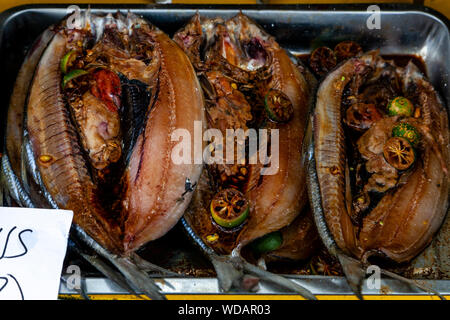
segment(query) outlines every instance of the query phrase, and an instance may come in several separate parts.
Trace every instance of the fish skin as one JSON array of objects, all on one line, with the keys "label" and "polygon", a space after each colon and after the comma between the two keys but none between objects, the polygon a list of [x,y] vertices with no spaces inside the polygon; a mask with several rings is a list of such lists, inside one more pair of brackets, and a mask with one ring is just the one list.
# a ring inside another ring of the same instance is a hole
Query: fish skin
[{"label": "fish skin", "polygon": [[[193,183],[198,182],[202,169],[202,164],[193,164],[195,154],[191,153],[192,164],[174,164],[171,158],[173,142],[170,141],[173,130],[181,128],[189,131],[191,135],[191,146],[194,147],[194,121],[201,121],[203,127],[205,122],[203,94],[192,65],[182,50],[169,38],[169,37],[157,30],[152,36],[154,41],[157,45],[161,61],[158,96],[143,133],[136,142],[136,147],[131,156],[126,176],[128,186],[124,200],[129,210],[125,224],[124,246],[126,251],[136,250],[144,243],[159,238],[172,228],[181,217],[190,201],[193,192],[185,193],[185,182],[187,177]],[[187,107],[191,112],[185,112]]]},{"label": "fish skin", "polygon": [[[340,109],[335,107],[336,105],[340,106],[341,98],[345,86],[349,81],[356,68],[356,58],[349,60],[339,68],[328,75],[323,81],[319,87],[317,94],[316,106],[313,117],[314,159],[319,182],[326,181],[320,184],[321,205],[323,208],[323,212],[327,225],[337,244],[341,249],[348,253],[356,250],[355,241],[355,236],[349,214],[346,211],[344,192],[338,190],[344,190],[345,178],[343,174],[346,164],[345,152],[342,147],[336,150],[336,146],[344,146],[344,136]],[[337,175],[330,173],[332,169],[342,173]]]},{"label": "fish skin", "polygon": [[55,34],[56,32],[56,27],[50,27],[44,31],[34,43],[31,50],[27,54],[18,73],[11,96],[8,111],[5,132],[5,152],[8,156],[14,174],[18,177],[20,176],[21,148],[22,144],[24,110],[25,104],[28,94],[29,87],[34,75],[35,69],[43,52]]},{"label": "fish skin", "polygon": [[[76,130],[71,122],[69,113],[65,105],[61,89],[61,76],[59,62],[66,52],[66,38],[59,32],[53,39],[44,53],[37,67],[33,82],[30,88],[26,118],[26,124],[35,159],[48,155],[52,157],[52,163],[44,165],[36,160],[44,184],[60,208],[74,210],[74,223],[83,227],[88,233],[96,238],[100,243],[111,251],[117,253],[121,251],[120,240],[118,236],[120,232],[118,228],[111,227],[108,221],[104,218],[106,214],[96,203],[96,188],[90,176],[78,142]],[[65,179],[60,178],[61,173],[65,175]]]},{"label": "fish skin", "polygon": [[294,109],[293,118],[279,129],[279,143],[280,147],[278,172],[273,175],[267,175],[262,178],[262,182],[255,188],[250,191],[250,201],[254,203],[253,212],[248,222],[248,226],[240,237],[240,246],[244,246],[255,239],[290,224],[298,215],[307,202],[306,185],[306,169],[302,164],[302,145],[307,121],[308,109],[308,94],[306,81],[297,68],[292,62],[284,50],[274,45],[272,56],[273,79],[268,86],[279,90],[286,94],[292,102]]}]

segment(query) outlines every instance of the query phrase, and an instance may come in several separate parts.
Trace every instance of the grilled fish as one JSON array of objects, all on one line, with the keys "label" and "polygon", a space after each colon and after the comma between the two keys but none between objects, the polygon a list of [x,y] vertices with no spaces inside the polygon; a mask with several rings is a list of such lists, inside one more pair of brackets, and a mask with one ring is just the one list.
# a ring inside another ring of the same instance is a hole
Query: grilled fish
[{"label": "grilled fish", "polygon": [[[88,10],[82,16],[81,26],[70,28],[65,20],[44,33],[43,41],[25,63],[19,75],[33,73],[32,79],[17,83],[10,110],[6,160],[20,159],[20,167],[16,163],[2,167],[2,175],[12,179],[4,179],[7,190],[18,190],[9,193],[19,205],[69,209],[74,211],[74,233],[98,253],[114,264],[133,287],[143,291],[154,298],[163,298],[158,288],[147,276],[140,266],[159,268],[141,260],[134,252],[148,242],[162,236],[174,226],[188,205],[192,192],[185,193],[185,180],[198,181],[202,168],[201,164],[173,164],[170,159],[173,143],[170,139],[172,131],[180,127],[193,133],[195,121],[204,121],[203,96],[192,66],[187,57],[167,35],[141,18],[130,13],[126,16],[121,14],[95,15]],[[10,135],[17,134],[21,129],[23,133],[19,142]],[[28,94],[26,101],[20,101],[20,92]],[[20,112],[24,114],[22,128]]]},{"label": "grilled fish", "polygon": [[[314,298],[309,291],[279,276],[266,272],[243,259],[241,253],[243,248],[291,224],[301,212],[307,201],[305,169],[302,165],[302,145],[311,93],[311,89],[300,69],[270,35],[265,32],[245,15],[240,14],[228,20],[202,18],[197,13],[185,27],[174,35],[174,39],[190,58],[197,72],[205,94],[208,128],[222,134],[209,145],[215,154],[220,151],[228,156],[226,161],[211,161],[203,173],[191,204],[186,212],[182,222],[188,233],[212,261],[217,272],[220,287],[226,291],[234,288],[243,289],[244,270],[262,279],[280,284],[309,298]],[[248,132],[246,140],[237,143],[237,148],[229,152],[230,148],[228,132],[240,132]],[[258,136],[258,148],[252,148],[251,130],[268,133]],[[246,155],[239,158],[239,145],[247,150]],[[280,149],[268,149],[278,144]],[[259,161],[254,161],[257,153]]]},{"label": "grilled fish", "polygon": [[[400,263],[409,261],[420,253],[430,242],[442,223],[448,210],[448,190],[449,142],[448,117],[442,101],[432,85],[411,61],[406,67],[397,67],[393,61],[386,61],[376,52],[370,52],[361,56],[349,59],[327,75],[319,87],[316,104],[309,132],[310,144],[308,171],[309,193],[317,226],[322,239],[330,252],[339,258],[350,284],[356,293],[360,294],[359,285],[365,274],[361,267],[377,257]],[[389,276],[400,277],[384,270]]]}]

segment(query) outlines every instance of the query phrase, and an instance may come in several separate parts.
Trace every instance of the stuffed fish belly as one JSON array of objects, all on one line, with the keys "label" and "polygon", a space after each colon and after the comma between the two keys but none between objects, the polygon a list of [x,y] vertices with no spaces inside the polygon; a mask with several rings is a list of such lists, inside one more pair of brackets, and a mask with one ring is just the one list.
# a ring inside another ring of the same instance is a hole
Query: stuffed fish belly
[{"label": "stuffed fish belly", "polygon": [[326,76],[319,89],[314,117],[314,157],[320,190],[321,206],[327,226],[339,248],[365,262],[372,256],[379,256],[400,263],[409,261],[420,253],[430,242],[444,220],[448,207],[449,181],[448,177],[449,155],[449,136],[447,112],[435,89],[411,61],[406,67],[398,67],[393,62],[383,60],[376,51],[348,60]]},{"label": "stuffed fish belly", "polygon": [[[148,242],[162,236],[174,226],[189,203],[192,193],[185,193],[185,180],[198,181],[203,164],[174,164],[170,157],[174,144],[170,139],[173,129],[182,128],[193,134],[195,121],[204,122],[203,96],[193,68],[187,57],[167,35],[144,20],[131,14],[125,16],[119,13],[105,16],[95,15],[87,11],[82,17],[81,27],[69,28],[64,20],[53,30],[53,34],[38,62],[28,89],[28,97],[24,108],[24,146],[19,156],[15,145],[10,142],[11,158],[15,159],[20,156],[27,170],[19,175],[33,198],[40,198],[42,205],[74,210],[74,223],[109,251],[121,255],[137,250]],[[12,107],[11,118],[18,112]]]},{"label": "stuffed fish belly", "polygon": [[[309,255],[317,236],[311,220],[302,215],[302,210],[307,202],[306,183],[306,171],[302,161],[304,135],[310,103],[311,88],[300,68],[272,37],[245,15],[241,14],[227,20],[220,18],[208,19],[196,14],[186,26],[175,34],[174,39],[186,53],[196,69],[205,95],[208,132],[212,134],[207,136],[212,160],[208,162],[198,185],[192,202],[185,214],[183,223],[191,237],[214,262],[222,289],[227,290],[241,272],[230,274],[222,264],[246,265],[250,272],[259,272],[243,260],[236,264],[235,257],[241,257],[241,251],[244,247],[253,248],[254,259],[267,258],[270,251],[281,250],[271,257],[303,259]],[[288,247],[297,242],[304,243],[297,253]],[[279,279],[272,275],[265,275],[265,279]],[[289,231],[281,230],[293,224]],[[283,247],[282,233],[286,236]]]},{"label": "stuffed fish belly", "polygon": [[[241,248],[254,240],[288,225],[299,215],[307,200],[305,180],[306,176],[302,163],[302,144],[308,109],[309,88],[304,77],[283,49],[267,34],[247,17],[242,14],[228,20],[203,18],[196,14],[186,27],[178,32],[174,38],[190,58],[200,77],[206,99],[208,128],[219,130],[224,138],[220,145],[224,155],[228,155],[227,132],[241,130],[245,132],[267,132],[266,136],[260,135],[257,151],[247,147],[246,159],[239,159],[235,148],[232,161],[215,162],[207,166],[209,184],[214,187],[204,194],[203,208],[186,215],[205,241],[218,252],[228,254],[235,248]],[[226,214],[224,204],[232,198],[242,200],[236,203],[240,210]],[[265,141],[269,147],[280,147],[269,157],[270,149],[263,156],[262,147]],[[205,238],[217,232],[219,236],[213,243]],[[253,142],[250,136],[244,143],[248,145]],[[271,135],[275,130],[277,135]]]}]

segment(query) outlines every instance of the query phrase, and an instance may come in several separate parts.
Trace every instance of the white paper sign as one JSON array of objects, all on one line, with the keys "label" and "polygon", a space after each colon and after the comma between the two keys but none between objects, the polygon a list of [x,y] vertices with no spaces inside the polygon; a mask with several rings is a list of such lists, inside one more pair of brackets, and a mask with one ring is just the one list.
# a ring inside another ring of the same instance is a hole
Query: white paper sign
[{"label": "white paper sign", "polygon": [[57,300],[63,262],[66,253],[67,241],[73,215],[73,211],[59,210],[33,209],[0,207],[0,300]]}]

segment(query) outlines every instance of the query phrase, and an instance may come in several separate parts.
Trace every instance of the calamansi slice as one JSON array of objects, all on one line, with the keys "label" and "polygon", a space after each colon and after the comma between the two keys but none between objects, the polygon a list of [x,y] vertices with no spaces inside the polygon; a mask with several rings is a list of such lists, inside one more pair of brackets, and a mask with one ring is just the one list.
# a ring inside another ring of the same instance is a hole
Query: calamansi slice
[{"label": "calamansi slice", "polygon": [[84,75],[88,74],[88,72],[84,70],[80,69],[74,69],[68,73],[63,77],[62,88],[64,89],[69,81],[81,76]]},{"label": "calamansi slice", "polygon": [[270,89],[265,96],[265,109],[269,119],[275,122],[286,122],[290,120],[294,112],[293,106],[288,96],[281,91],[274,89]]},{"label": "calamansi slice", "polygon": [[383,153],[385,158],[387,162],[395,168],[399,170],[405,170],[409,168],[415,161],[415,152],[412,146],[409,141],[403,138],[399,137],[391,137],[385,144],[383,149]]},{"label": "calamansi slice", "polygon": [[68,69],[72,64],[75,61],[77,54],[75,50],[72,50],[65,54],[61,60],[60,64],[61,72],[64,74],[66,74],[68,70]]},{"label": "calamansi slice", "polygon": [[217,224],[223,227],[228,228],[232,228],[236,227],[240,225],[247,219],[250,210],[248,201],[242,193],[236,189],[232,188],[227,188],[217,193],[212,200],[210,204],[210,210],[212,217]]}]

